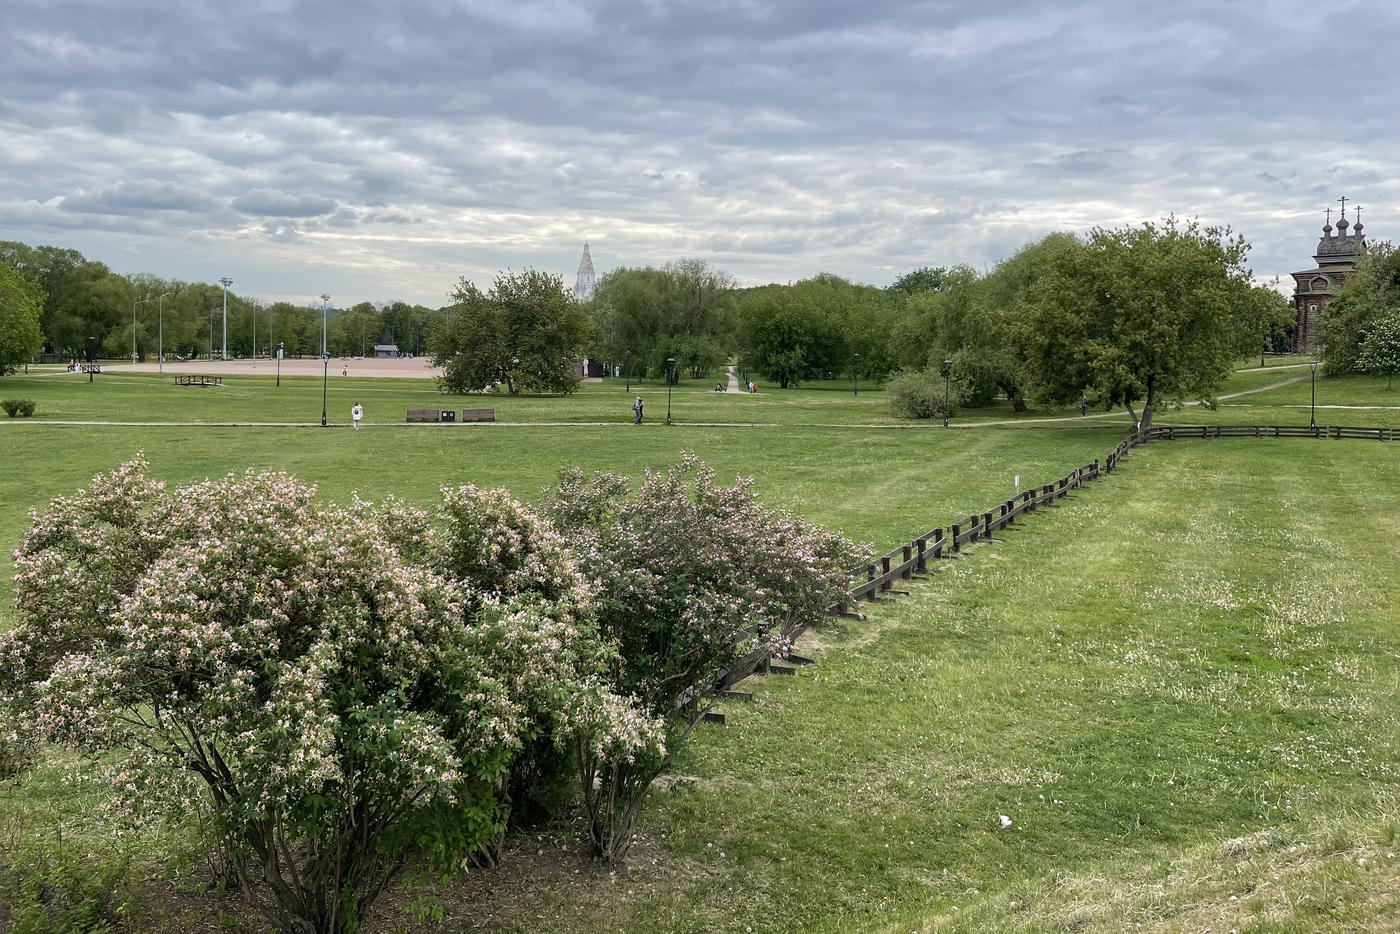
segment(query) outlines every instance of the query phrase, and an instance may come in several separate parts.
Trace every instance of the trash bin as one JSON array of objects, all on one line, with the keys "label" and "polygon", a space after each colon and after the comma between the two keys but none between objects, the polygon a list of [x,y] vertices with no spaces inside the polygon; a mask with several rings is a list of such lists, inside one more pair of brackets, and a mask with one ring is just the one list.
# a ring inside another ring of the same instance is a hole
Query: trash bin
[{"label": "trash bin", "polygon": [[455,422],[455,410],[442,410],[440,413],[440,420],[443,422]]}]

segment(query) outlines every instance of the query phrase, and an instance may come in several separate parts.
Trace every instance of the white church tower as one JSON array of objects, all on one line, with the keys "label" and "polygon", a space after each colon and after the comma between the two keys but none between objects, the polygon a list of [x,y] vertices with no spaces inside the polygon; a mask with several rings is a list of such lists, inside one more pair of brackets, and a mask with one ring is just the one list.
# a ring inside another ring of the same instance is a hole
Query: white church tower
[{"label": "white church tower", "polygon": [[585,242],[581,262],[579,266],[573,292],[574,300],[580,302],[585,302],[592,299],[596,288],[595,273],[590,253],[589,243]]}]

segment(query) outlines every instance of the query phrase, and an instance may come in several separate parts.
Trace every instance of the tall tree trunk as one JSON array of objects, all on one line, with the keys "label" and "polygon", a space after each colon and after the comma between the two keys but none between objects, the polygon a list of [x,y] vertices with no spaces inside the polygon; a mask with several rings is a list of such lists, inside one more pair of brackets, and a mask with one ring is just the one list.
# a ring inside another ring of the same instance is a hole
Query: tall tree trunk
[{"label": "tall tree trunk", "polygon": [[1150,429],[1156,398],[1155,374],[1148,376],[1147,383],[1147,392],[1144,404],[1142,420],[1139,426],[1139,430],[1144,432]]}]

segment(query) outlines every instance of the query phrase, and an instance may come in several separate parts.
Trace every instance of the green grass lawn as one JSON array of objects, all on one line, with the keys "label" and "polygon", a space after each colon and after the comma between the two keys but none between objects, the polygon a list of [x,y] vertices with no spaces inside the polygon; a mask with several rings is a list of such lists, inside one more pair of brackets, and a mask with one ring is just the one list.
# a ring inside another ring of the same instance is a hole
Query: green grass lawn
[{"label": "green grass lawn", "polygon": [[1400,721],[1393,694],[1400,674],[1400,632],[1395,625],[1400,576],[1389,516],[1373,508],[1377,476],[1394,476],[1392,452],[1382,445],[1326,446],[1301,459],[1295,442],[1160,444],[1135,453],[1125,470],[954,563],[901,601],[811,641],[819,667],[757,684],[754,704],[726,703],[729,726],[703,729],[647,815],[645,856],[623,880],[536,871],[535,840],[522,845],[511,881],[456,903],[458,925],[572,931],[1122,930],[1138,924],[1182,930],[1352,930],[1390,916],[1400,872],[1395,856],[1400,800]]},{"label": "green grass lawn", "polygon": [[[1156,444],[1134,453],[1121,471],[955,561],[903,599],[809,637],[819,667],[757,684],[754,704],[727,703],[728,726],[702,729],[648,809],[630,868],[614,876],[584,860],[569,826],[517,838],[503,867],[429,890],[446,908],[443,924],[416,923],[404,911],[419,887],[396,892],[373,929],[569,931],[1121,930],[1128,927],[1273,931],[1384,929],[1396,906],[1400,755],[1394,695],[1400,680],[1400,633],[1394,624],[1400,575],[1387,503],[1400,484],[1387,443],[1242,440]],[[406,409],[440,404],[429,382],[349,379],[331,383],[337,411],[360,397],[375,424],[363,431],[161,425],[49,425],[0,419],[9,458],[0,476],[0,626],[8,619],[9,551],[23,530],[26,511],[143,449],[155,475],[175,484],[252,466],[285,468],[335,498],[393,493],[427,502],[442,483],[501,485],[530,500],[567,464],[637,474],[693,449],[725,475],[755,474],[760,495],[883,549],[1009,495],[1014,474],[1040,484],[1105,453],[1125,432],[1125,417],[1030,421],[1066,412],[971,411],[961,421],[1006,419],[1005,428],[895,431],[881,392],[834,384],[742,397],[686,386],[674,393],[678,427],[663,426],[665,389],[648,388],[649,424],[632,427],[622,384],[590,385],[572,398],[451,399],[452,406],[494,404],[505,425],[388,428]],[[113,421],[318,421],[320,382],[232,379],[221,389],[177,389],[153,377],[105,375],[92,385],[64,376],[5,377],[0,396],[38,398],[40,417]],[[233,898],[212,901],[179,833],[137,837],[130,930],[256,930]],[[96,851],[111,841],[96,811],[102,796],[83,764],[54,753],[34,776],[0,789],[0,824],[19,835],[56,833]],[[1307,424],[1307,368],[1235,373],[1223,408],[1162,413],[1162,420]],[[1381,381],[1319,379],[1319,400],[1388,400]],[[1349,410],[1319,421],[1400,425],[1385,409]],[[742,428],[699,428],[698,421],[764,423]]]}]

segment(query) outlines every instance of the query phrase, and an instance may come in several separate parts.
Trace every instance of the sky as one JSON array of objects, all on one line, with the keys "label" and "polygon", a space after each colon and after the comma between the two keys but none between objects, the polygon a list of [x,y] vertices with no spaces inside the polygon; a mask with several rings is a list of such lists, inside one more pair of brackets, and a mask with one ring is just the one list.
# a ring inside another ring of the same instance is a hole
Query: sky
[{"label": "sky", "polygon": [[1360,202],[1370,238],[1400,238],[1399,5],[1275,0],[989,2],[545,2],[0,0],[0,238],[75,248],[119,271],[206,282],[229,275],[238,294],[303,302],[326,291],[337,306],[398,299],[440,306],[460,276],[485,285],[501,268],[558,271],[571,287],[585,239],[598,272],[699,256],[747,285],[791,281],[826,272],[882,286],[913,267],[966,263],[982,270],[1047,232],[1136,223],[1172,214],[1232,225],[1253,243],[1252,268],[1262,278],[1309,268],[1326,207]]}]

